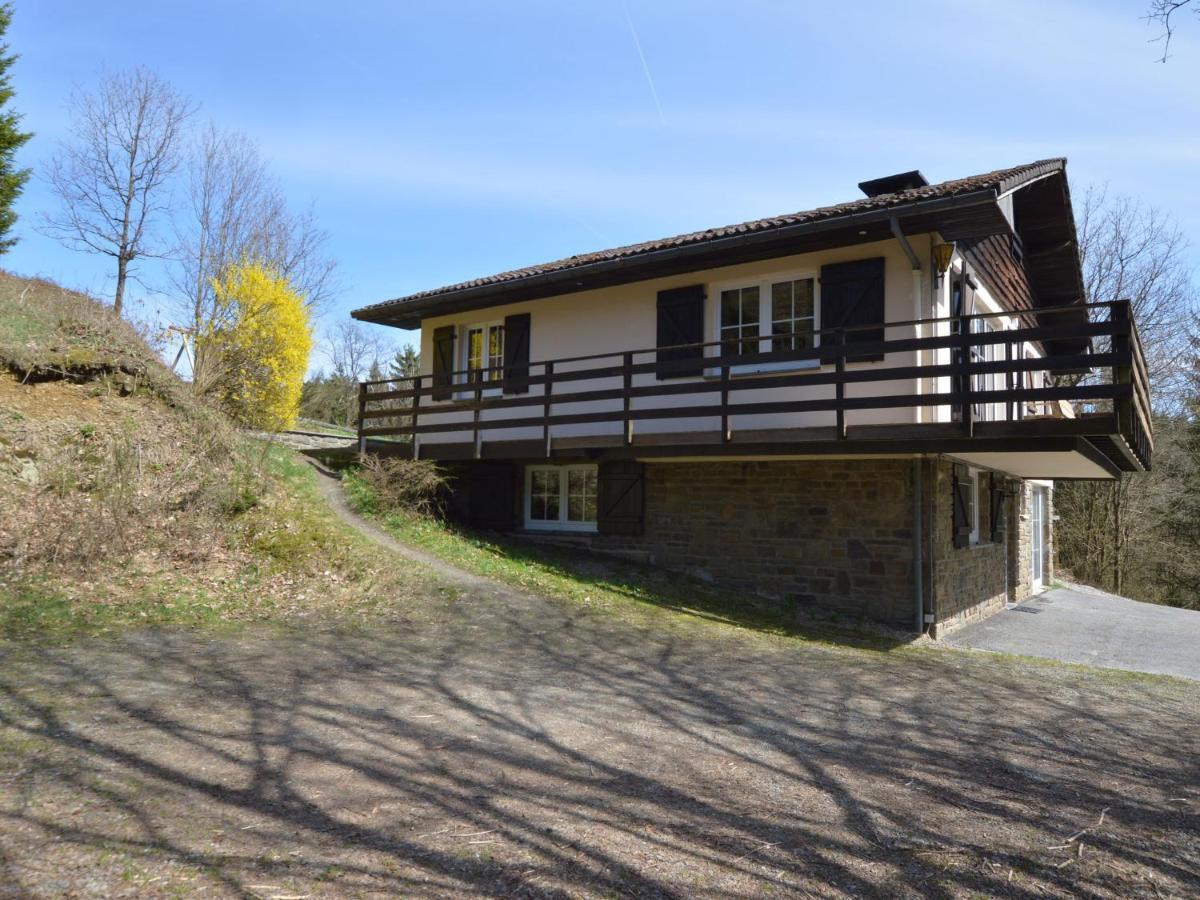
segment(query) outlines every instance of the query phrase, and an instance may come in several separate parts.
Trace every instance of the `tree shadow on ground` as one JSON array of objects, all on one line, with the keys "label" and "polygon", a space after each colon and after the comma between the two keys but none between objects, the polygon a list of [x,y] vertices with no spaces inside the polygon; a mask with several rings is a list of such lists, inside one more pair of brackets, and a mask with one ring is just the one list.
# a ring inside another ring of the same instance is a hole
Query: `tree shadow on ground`
[{"label": "tree shadow on ground", "polygon": [[742,897],[755,896],[1185,896],[1200,882],[1200,733],[1196,695],[1172,682],[1118,678],[947,653],[889,655],[729,634],[679,636],[630,626],[564,606],[467,597],[445,625],[414,631],[260,633],[225,639],[160,631],[59,649],[13,649],[0,664],[0,873],[11,895],[139,895],[203,890],[233,896],[321,895]]},{"label": "tree shadow on ground", "polygon": [[585,548],[549,542],[542,537],[483,532],[446,524],[447,531],[464,540],[502,555],[510,562],[568,580],[573,584],[606,591],[643,605],[714,622],[767,633],[835,643],[860,649],[889,650],[910,644],[917,636],[851,617],[843,610],[800,607],[732,588],[684,574],[612,555],[601,556]]}]

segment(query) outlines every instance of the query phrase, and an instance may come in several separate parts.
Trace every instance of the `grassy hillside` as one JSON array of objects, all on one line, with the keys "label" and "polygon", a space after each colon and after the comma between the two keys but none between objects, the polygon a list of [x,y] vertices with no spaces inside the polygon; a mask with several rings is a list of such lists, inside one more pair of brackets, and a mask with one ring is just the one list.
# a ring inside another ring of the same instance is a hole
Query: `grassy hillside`
[{"label": "grassy hillside", "polygon": [[266,618],[292,620],[328,615],[338,621],[411,605],[416,593],[429,588],[419,572],[402,572],[334,518],[316,495],[312,472],[284,449],[241,436],[219,413],[193,398],[187,386],[166,369],[136,330],[93,300],[50,283],[0,274],[0,637],[51,637],[131,624],[212,623]]}]

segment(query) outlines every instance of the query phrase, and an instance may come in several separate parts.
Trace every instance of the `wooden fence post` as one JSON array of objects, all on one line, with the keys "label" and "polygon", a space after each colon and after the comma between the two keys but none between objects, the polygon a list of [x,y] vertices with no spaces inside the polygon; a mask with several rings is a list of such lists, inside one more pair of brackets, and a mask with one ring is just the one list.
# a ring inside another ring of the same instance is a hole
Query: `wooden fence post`
[{"label": "wooden fence post", "polygon": [[546,459],[551,456],[551,433],[550,420],[552,408],[552,398],[554,367],[554,362],[546,362],[544,366],[545,378],[543,410],[543,440]]},{"label": "wooden fence post", "polygon": [[730,443],[732,435],[729,423],[729,395],[731,376],[731,370],[729,364],[721,365],[720,377],[721,381],[721,438],[723,443]]},{"label": "wooden fence post", "polygon": [[411,428],[412,458],[415,460],[419,458],[418,432],[417,434],[419,408],[421,395],[420,395],[422,376],[418,375],[413,377],[412,381],[414,393],[411,406]]},{"label": "wooden fence post", "polygon": [[631,409],[631,402],[633,355],[633,351],[626,351],[623,356],[623,442],[627,447],[633,443],[633,422],[630,415]]},{"label": "wooden fence post", "polygon": [[480,379],[475,389],[474,396],[473,425],[474,445],[474,459],[480,459],[482,454],[482,437],[480,428],[481,416],[481,412],[480,405],[483,397],[482,374],[484,370],[480,370],[480,373],[476,377]]},{"label": "wooden fence post", "polygon": [[972,437],[974,431],[972,395],[972,377],[970,373],[971,345],[971,333],[969,327],[969,321],[964,317],[960,316],[959,322],[960,326],[959,356],[958,365],[961,397],[961,420],[965,436]]},{"label": "wooden fence post", "polygon": [[360,382],[359,386],[358,409],[358,451],[360,455],[366,453],[366,437],[364,433],[365,423],[364,415],[366,411],[367,397],[367,384]]},{"label": "wooden fence post", "polygon": [[844,328],[838,328],[835,333],[835,343],[837,355],[835,362],[835,370],[838,376],[835,385],[836,415],[836,436],[840,441],[847,438],[847,429],[845,417],[845,387],[844,376],[846,369],[846,338]]},{"label": "wooden fence post", "polygon": [[1117,434],[1131,434],[1133,428],[1132,367],[1132,349],[1129,300],[1118,300],[1110,307],[1109,320],[1113,327],[1112,348],[1121,361],[1113,365],[1112,372],[1113,385],[1129,385],[1131,396],[1127,398],[1113,398],[1113,410]]}]

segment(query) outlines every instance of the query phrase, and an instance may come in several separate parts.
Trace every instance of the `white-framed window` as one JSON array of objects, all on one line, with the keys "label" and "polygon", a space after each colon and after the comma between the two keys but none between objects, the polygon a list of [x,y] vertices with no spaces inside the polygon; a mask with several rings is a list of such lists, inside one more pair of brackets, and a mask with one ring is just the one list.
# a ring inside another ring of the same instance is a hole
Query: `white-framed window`
[{"label": "white-framed window", "polygon": [[531,529],[554,530],[596,531],[597,516],[598,467],[594,464],[558,466],[526,466],[525,499],[525,527]]},{"label": "white-framed window", "polygon": [[758,284],[744,287],[727,289],[720,292],[720,312],[719,337],[722,343],[721,354],[725,356],[738,356],[759,352],[759,345],[762,293]]},{"label": "white-framed window", "polygon": [[980,490],[980,474],[978,469],[968,468],[968,486],[967,521],[971,527],[970,536],[970,543],[974,545],[979,543],[981,534],[980,521]]},{"label": "white-framed window", "polygon": [[462,377],[462,382],[487,381],[500,381],[503,377],[504,347],[504,327],[502,322],[488,322],[467,325],[463,327],[461,345],[463,358],[459,361],[461,370],[465,373]]},{"label": "white-framed window", "polygon": [[[970,363],[992,362],[996,360],[998,344],[977,344],[973,343],[970,348]],[[972,376],[972,390],[976,392],[995,390],[1000,376],[996,373],[979,373]],[[991,320],[979,318],[970,320],[970,332],[977,335],[990,334],[997,330],[995,325]],[[996,417],[994,413],[995,404],[978,403],[973,405],[973,415],[976,420],[990,420]]]},{"label": "white-framed window", "polygon": [[771,351],[807,350],[813,348],[815,333],[815,281],[812,277],[772,283],[771,311]]},{"label": "white-framed window", "polygon": [[[818,285],[814,272],[771,274],[754,280],[712,286],[717,299],[713,332],[723,344],[717,354],[727,358],[761,353],[805,350],[814,347],[819,323]],[[756,363],[747,363],[733,368],[735,372],[769,371],[778,369],[816,367],[819,361],[809,360]]]}]

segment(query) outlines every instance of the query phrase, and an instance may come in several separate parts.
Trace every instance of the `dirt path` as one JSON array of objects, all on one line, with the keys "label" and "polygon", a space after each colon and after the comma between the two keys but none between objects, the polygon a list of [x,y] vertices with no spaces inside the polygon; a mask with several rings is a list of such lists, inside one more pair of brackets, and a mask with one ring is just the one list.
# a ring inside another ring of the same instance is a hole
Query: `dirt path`
[{"label": "dirt path", "polygon": [[[350,507],[337,475],[312,459],[304,458],[312,467],[317,474],[318,486],[322,495],[334,511],[344,522],[391,552],[428,567],[448,583],[473,590],[485,590],[507,595],[519,595],[505,585],[467,571],[451,564],[434,555],[402,543],[379,526],[360,516]],[[525,594],[526,599],[534,596]]]},{"label": "dirt path", "polygon": [[[240,632],[142,632],[60,648],[0,646],[0,897],[713,897],[1188,897],[1200,882],[1200,699],[1192,683],[1023,664],[981,653],[857,650],[768,637],[729,627],[640,629],[584,608],[510,590],[436,561],[453,590],[427,599],[437,623],[381,622],[370,630],[257,629]],[[359,522],[382,546],[426,565],[436,562]],[[334,508],[346,514],[336,483],[322,482]]]}]

